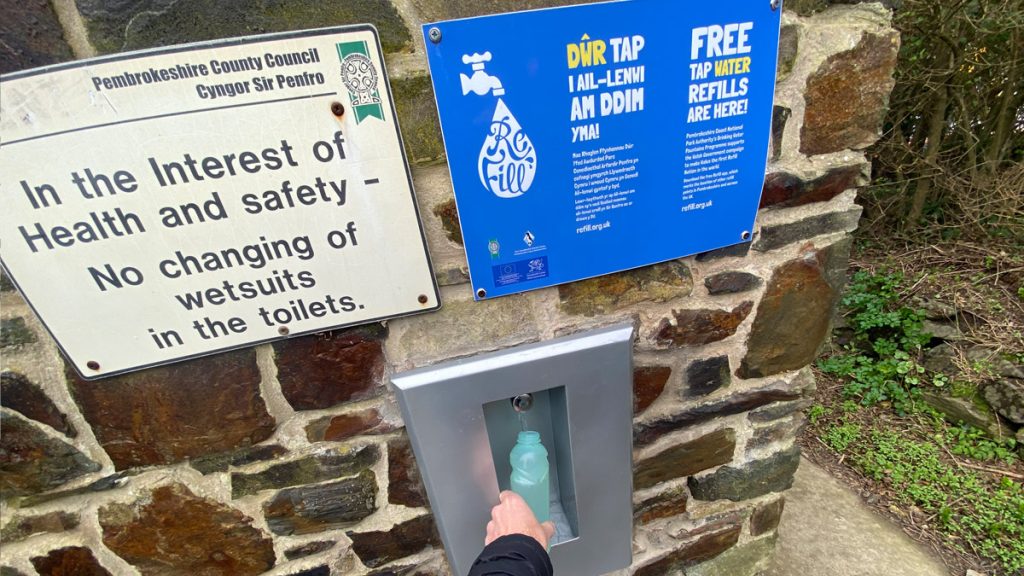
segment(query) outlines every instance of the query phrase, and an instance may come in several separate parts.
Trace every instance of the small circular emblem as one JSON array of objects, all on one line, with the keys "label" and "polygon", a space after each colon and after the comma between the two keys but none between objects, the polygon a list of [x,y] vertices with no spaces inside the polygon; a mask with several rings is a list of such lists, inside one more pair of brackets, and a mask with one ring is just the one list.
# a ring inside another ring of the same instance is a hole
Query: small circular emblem
[{"label": "small circular emblem", "polygon": [[377,88],[378,76],[373,64],[367,56],[360,54],[350,54],[342,61],[341,72],[343,83],[355,96],[358,104],[365,104],[378,103],[380,99],[373,96]]}]

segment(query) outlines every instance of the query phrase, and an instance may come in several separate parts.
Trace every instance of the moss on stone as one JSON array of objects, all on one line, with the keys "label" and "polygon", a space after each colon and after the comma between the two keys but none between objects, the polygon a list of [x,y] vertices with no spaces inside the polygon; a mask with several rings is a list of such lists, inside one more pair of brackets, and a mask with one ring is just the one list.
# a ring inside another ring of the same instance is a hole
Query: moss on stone
[{"label": "moss on stone", "polygon": [[78,0],[77,5],[86,22],[91,42],[102,53],[106,53],[233,37],[372,22],[376,26],[384,52],[406,51],[411,47],[411,35],[393,5],[385,0],[350,0],[346,2],[288,2],[281,0],[232,0],[217,2],[198,0],[145,0],[133,2],[108,2],[101,0]]},{"label": "moss on stone", "polygon": [[461,246],[464,242],[461,230],[456,203],[454,199],[450,199],[433,207],[432,211],[440,220],[447,237],[451,241]]}]

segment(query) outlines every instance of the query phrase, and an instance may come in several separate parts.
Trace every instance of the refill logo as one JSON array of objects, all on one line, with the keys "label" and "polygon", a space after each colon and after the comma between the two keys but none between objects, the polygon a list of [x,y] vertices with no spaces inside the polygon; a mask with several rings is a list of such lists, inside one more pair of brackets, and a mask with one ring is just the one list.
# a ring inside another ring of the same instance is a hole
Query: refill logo
[{"label": "refill logo", "polygon": [[482,54],[462,55],[462,63],[472,65],[473,75],[460,74],[462,92],[464,96],[471,92],[479,96],[491,93],[497,100],[488,134],[481,149],[478,161],[478,175],[483,186],[500,198],[516,198],[529,190],[533,182],[537,167],[536,154],[532,143],[501,97],[506,93],[500,80],[484,71],[485,63],[493,59],[490,51]]},{"label": "refill logo", "polygon": [[384,118],[378,86],[378,72],[369,56],[366,41],[357,41],[336,44],[341,64],[341,74],[342,80],[349,92],[350,103],[354,110],[357,124],[367,117],[376,117],[384,122]]}]

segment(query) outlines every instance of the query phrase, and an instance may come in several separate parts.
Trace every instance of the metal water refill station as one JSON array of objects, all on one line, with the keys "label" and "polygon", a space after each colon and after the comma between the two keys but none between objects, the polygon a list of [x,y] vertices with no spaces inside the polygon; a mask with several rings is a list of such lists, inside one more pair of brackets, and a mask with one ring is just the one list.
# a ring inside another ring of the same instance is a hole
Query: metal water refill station
[{"label": "metal water refill station", "polygon": [[629,567],[632,553],[632,325],[620,325],[410,371],[393,377],[410,438],[449,561],[455,573],[464,576],[483,547],[486,525],[501,490],[508,489],[511,469],[508,456],[522,427],[539,432],[549,455],[550,470],[551,518],[557,525],[550,552],[558,576],[591,576]]}]

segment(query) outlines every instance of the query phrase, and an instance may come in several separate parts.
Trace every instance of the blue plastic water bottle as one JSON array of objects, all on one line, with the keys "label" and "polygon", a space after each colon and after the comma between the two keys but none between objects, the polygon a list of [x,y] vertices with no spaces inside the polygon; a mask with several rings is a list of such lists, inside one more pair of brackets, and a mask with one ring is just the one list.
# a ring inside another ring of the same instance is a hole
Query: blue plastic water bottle
[{"label": "blue plastic water bottle", "polygon": [[549,504],[549,470],[548,453],[546,449],[541,443],[539,433],[534,431],[523,431],[518,433],[517,442],[510,454],[510,462],[512,469],[510,480],[511,489],[522,497],[530,507],[539,522],[544,522],[550,519]]}]

